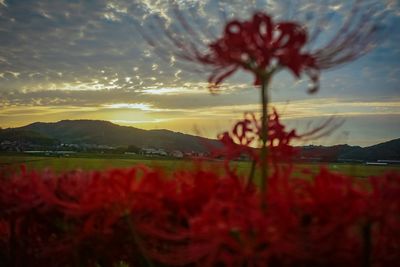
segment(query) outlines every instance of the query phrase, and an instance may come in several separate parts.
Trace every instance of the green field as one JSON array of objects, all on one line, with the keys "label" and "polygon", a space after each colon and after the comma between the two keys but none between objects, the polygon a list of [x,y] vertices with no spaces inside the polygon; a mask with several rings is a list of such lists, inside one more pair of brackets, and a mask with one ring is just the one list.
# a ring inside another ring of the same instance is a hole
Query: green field
[{"label": "green field", "polygon": [[[0,156],[0,168],[17,168],[23,164],[29,169],[39,170],[50,169],[58,172],[62,171],[79,169],[86,170],[100,170],[114,168],[128,168],[138,164],[143,164],[152,167],[160,167],[170,172],[176,169],[187,169],[193,167],[193,163],[189,160],[185,160],[169,158],[165,158],[147,157],[131,155],[97,154],[87,154],[81,153],[66,157],[26,155],[21,153],[17,154],[2,153]],[[400,172],[400,166],[372,166],[361,164],[334,163],[326,165],[330,170],[362,178],[381,174],[387,171],[394,170]],[[231,166],[237,168],[240,173],[249,173],[251,162],[234,162]],[[316,171],[322,164],[296,164],[296,169],[300,170],[306,168]],[[211,161],[204,164],[214,169],[222,166],[222,161]]]},{"label": "green field", "polygon": [[164,159],[148,157],[120,155],[106,154],[85,154],[77,154],[72,157],[38,156],[33,155],[19,154],[8,155],[6,154],[0,154],[0,166],[17,167],[21,165],[25,165],[29,169],[41,170],[42,169],[51,169],[57,172],[61,171],[78,169],[87,170],[100,170],[114,168],[128,168],[138,164],[142,164],[154,167],[161,167],[169,169],[173,169],[178,167],[181,165],[188,165],[189,162],[181,160],[171,159]]}]

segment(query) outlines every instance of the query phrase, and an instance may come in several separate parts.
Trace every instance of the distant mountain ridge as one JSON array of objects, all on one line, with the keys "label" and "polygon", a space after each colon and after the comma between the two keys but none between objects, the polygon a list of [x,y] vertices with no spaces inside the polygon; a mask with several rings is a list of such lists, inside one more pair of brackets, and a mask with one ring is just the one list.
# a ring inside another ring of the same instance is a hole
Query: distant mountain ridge
[{"label": "distant mountain ridge", "polygon": [[[5,140],[10,141],[21,141],[44,145],[48,145],[57,143],[78,144],[93,144],[110,146],[115,147],[132,145],[141,148],[159,148],[169,151],[178,150],[184,152],[207,152],[210,146],[214,147],[221,145],[219,141],[168,130],[145,130],[132,127],[118,125],[108,121],[96,120],[63,120],[58,122],[50,123],[37,122],[21,127],[4,129],[0,130],[0,143]],[[305,146],[301,147],[300,157],[306,159],[324,161],[335,161],[339,160],[348,161],[356,160],[361,161],[394,160],[400,160],[400,138],[367,147],[351,146],[346,144],[331,146]]]},{"label": "distant mountain ridge", "polygon": [[364,161],[387,160],[400,160],[400,138],[392,140],[363,148],[357,147],[341,155],[342,159],[347,159],[356,158]]},{"label": "distant mountain ridge", "polygon": [[5,129],[1,132],[18,131],[29,131],[50,139],[57,140],[61,143],[70,143],[81,144],[85,143],[112,146],[126,146],[133,145],[142,148],[149,147],[166,149],[168,151],[179,150],[185,152],[195,151],[202,152],[206,152],[208,144],[213,145],[219,145],[218,141],[201,137],[165,130],[147,130],[139,129],[134,127],[122,126],[107,121],[95,120],[62,120],[62,121],[51,123],[36,122],[22,127]]},{"label": "distant mountain ridge", "polygon": [[346,144],[331,146],[307,146],[301,147],[301,155],[303,158],[314,159],[324,161],[368,161],[389,160],[393,160],[400,161],[400,138],[392,140],[386,142],[366,147],[355,146],[351,146]]}]

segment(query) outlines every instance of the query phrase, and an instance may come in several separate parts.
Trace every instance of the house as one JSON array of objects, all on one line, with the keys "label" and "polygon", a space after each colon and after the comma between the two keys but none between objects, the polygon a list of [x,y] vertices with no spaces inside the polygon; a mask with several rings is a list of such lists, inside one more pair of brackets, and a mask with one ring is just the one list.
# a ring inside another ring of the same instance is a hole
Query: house
[{"label": "house", "polygon": [[150,148],[142,148],[142,152],[144,155],[157,156],[165,156],[169,155],[162,149]]},{"label": "house", "polygon": [[182,152],[178,150],[174,150],[176,151],[173,151],[169,154],[173,157],[178,158],[183,158],[184,156],[183,152]]}]

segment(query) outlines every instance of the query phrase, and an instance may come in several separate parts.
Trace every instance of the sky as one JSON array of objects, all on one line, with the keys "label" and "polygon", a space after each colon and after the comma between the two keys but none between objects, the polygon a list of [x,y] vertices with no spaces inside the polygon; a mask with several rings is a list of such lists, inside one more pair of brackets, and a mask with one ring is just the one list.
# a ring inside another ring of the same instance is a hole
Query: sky
[{"label": "sky", "polygon": [[[242,1],[192,0],[176,0],[176,6],[167,0],[0,0],[0,127],[5,128],[22,126],[36,121],[51,122],[67,119],[88,119],[107,120],[117,124],[146,129],[165,129],[214,138],[217,134],[226,130],[247,111],[259,112],[260,90],[252,85],[253,80],[249,73],[239,72],[229,79],[212,95],[208,89],[207,79],[210,71],[197,63],[180,61],[178,54],[182,51],[171,43],[167,33],[172,31],[183,43],[196,45],[200,49],[207,49],[207,45],[221,33],[226,22],[234,18],[249,19],[255,10],[266,12],[276,20],[290,20],[297,21],[306,27],[310,33],[321,30],[320,36],[306,47],[311,52],[325,47],[334,40],[335,33],[342,31],[347,19],[352,16],[351,5],[354,1],[325,0],[321,1],[257,0]],[[369,0],[361,9],[368,18],[368,23],[376,23],[379,33],[369,47],[374,49],[359,59],[321,72],[321,84],[319,92],[311,95],[307,93],[308,77],[294,78],[288,71],[282,71],[274,77],[270,90],[272,102],[289,128],[298,128],[300,133],[319,125],[333,116],[340,127],[329,136],[306,142],[326,145],[343,143],[366,146],[400,137],[400,16],[399,1],[387,0],[373,1]],[[181,15],[199,34],[195,36],[183,29]],[[157,41],[152,45],[146,36]],[[356,23],[347,28],[360,26]]]}]

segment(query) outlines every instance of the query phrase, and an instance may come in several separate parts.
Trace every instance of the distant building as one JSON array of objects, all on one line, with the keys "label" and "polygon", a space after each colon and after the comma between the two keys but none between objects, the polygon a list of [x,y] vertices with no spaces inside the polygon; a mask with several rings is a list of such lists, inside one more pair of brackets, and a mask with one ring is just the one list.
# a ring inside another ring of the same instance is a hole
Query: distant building
[{"label": "distant building", "polygon": [[48,150],[44,151],[40,150],[25,150],[24,153],[31,154],[36,154],[49,156],[51,155],[66,156],[70,156],[68,155],[73,154],[77,152],[75,151],[54,151]]},{"label": "distant building", "polygon": [[184,156],[183,152],[182,152],[178,150],[174,150],[176,151],[173,151],[169,154],[173,157],[178,158],[183,158]]},{"label": "distant building", "polygon": [[300,159],[301,161],[314,162],[321,162],[323,160],[322,157],[311,157],[301,156]]},{"label": "distant building", "polygon": [[340,158],[339,157],[338,162],[347,163],[364,163],[364,161],[359,159],[346,159]]},{"label": "distant building", "polygon": [[379,160],[376,162],[380,163],[395,164],[400,164],[400,160]]},{"label": "distant building", "polygon": [[367,162],[364,164],[368,165],[383,166],[389,165],[387,164],[389,163],[381,162]]},{"label": "distant building", "polygon": [[168,155],[167,152],[166,153],[163,149],[147,148],[142,148],[142,153],[146,155],[162,156],[166,156]]}]

